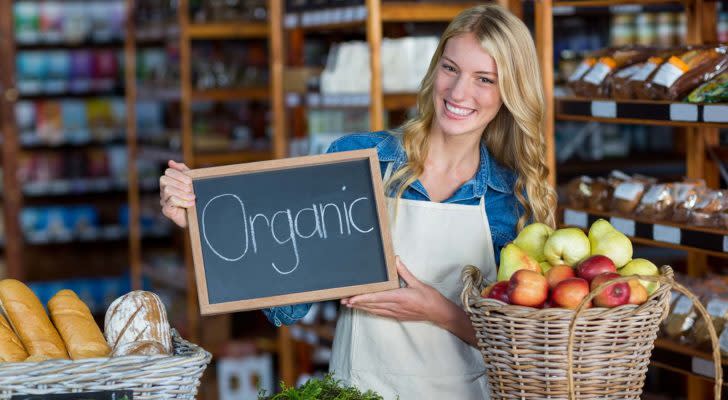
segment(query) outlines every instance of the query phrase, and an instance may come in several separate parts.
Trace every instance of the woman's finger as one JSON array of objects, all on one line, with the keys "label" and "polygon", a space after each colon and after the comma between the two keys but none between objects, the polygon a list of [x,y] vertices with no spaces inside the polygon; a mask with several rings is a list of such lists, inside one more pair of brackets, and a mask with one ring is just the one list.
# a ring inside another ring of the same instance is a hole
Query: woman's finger
[{"label": "woman's finger", "polygon": [[166,199],[172,196],[175,196],[181,199],[189,201],[193,201],[195,199],[195,195],[191,193],[185,191],[173,186],[165,186],[165,188],[161,190],[162,195],[162,199]]},{"label": "woman's finger", "polygon": [[194,201],[190,201],[182,199],[176,196],[172,196],[167,200],[166,204],[172,206],[180,207],[181,208],[185,208],[185,209],[193,206],[194,205]]},{"label": "woman's finger", "polygon": [[191,184],[187,184],[183,182],[165,175],[160,178],[160,190],[162,190],[168,186],[172,186],[177,188],[183,191],[191,193],[193,192],[193,188]]},{"label": "woman's finger", "polygon": [[184,163],[180,163],[173,160],[168,160],[168,165],[169,167],[183,172],[191,170]]},{"label": "woman's finger", "polygon": [[165,175],[171,178],[178,180],[187,185],[192,185],[192,179],[188,176],[182,172],[179,171],[172,168],[167,168],[165,171]]}]

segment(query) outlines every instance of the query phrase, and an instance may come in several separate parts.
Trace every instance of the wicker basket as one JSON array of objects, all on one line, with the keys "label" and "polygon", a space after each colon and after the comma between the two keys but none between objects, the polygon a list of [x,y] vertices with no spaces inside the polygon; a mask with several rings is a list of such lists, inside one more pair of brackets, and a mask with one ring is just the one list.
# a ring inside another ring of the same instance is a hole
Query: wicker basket
[{"label": "wicker basket", "polygon": [[174,356],[127,356],[78,360],[54,360],[32,363],[21,362],[0,364],[0,400],[7,400],[16,395],[32,395],[58,393],[92,392],[116,390],[132,390],[134,400],[171,399],[194,399],[203,373],[212,356],[202,348],[183,339],[173,330]]},{"label": "wicker basket", "polygon": [[[484,299],[479,295],[483,285],[480,270],[468,265],[462,275],[464,285],[462,301],[475,329],[479,348],[486,364],[491,399],[639,399],[660,323],[668,314],[671,289],[689,296],[704,319],[708,314],[698,300],[685,288],[674,281],[672,269],[668,266],[663,267],[661,276],[639,278],[662,283],[643,305],[628,305],[612,308],[583,308],[600,290],[614,282],[625,282],[634,277],[623,277],[601,285],[590,293],[575,311],[558,308],[539,309],[505,304],[495,299]],[[715,399],[720,399],[720,387],[722,380],[721,358],[713,325],[707,323],[713,343],[716,377]]]}]

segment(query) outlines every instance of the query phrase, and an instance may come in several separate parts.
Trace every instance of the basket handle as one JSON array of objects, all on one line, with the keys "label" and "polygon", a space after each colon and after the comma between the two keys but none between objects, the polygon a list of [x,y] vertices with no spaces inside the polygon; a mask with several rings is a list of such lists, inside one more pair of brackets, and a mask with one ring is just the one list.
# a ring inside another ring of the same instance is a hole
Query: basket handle
[{"label": "basket handle", "polygon": [[[615,283],[629,282],[632,279],[637,279],[655,282],[669,286],[686,296],[692,301],[694,306],[705,320],[709,322],[711,318],[702,304],[688,289],[674,280],[671,268],[667,267],[663,267],[664,275],[654,276],[649,276],[635,275],[622,277],[602,283],[588,294],[581,302],[575,310],[569,327],[567,347],[567,384],[570,400],[576,400],[573,376],[573,349],[574,345],[575,329],[579,315],[585,310],[585,306],[600,292],[608,286]],[[712,323],[706,323],[712,343],[712,353],[715,370],[715,379],[714,396],[715,400],[721,400],[721,389],[723,381],[722,374],[722,360],[719,347],[718,336]],[[665,318],[669,312],[669,303],[665,302],[662,315],[661,320]]]},{"label": "basket handle", "polygon": [[463,291],[461,293],[461,301],[463,305],[468,312],[472,312],[469,303],[469,297],[477,298],[481,295],[478,289],[481,286],[483,279],[480,269],[472,265],[466,265],[461,274],[461,280],[464,285]]}]

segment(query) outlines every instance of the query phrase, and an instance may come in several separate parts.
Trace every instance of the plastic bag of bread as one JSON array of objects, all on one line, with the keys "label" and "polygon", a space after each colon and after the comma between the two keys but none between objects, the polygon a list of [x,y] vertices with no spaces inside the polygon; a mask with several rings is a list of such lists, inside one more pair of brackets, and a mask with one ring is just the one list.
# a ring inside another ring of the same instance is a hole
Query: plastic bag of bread
[{"label": "plastic bag of bread", "polygon": [[[653,51],[645,48],[635,47],[629,47],[616,50],[609,55],[601,57],[587,73],[580,80],[581,83],[575,87],[578,95],[588,97],[596,97],[607,98],[611,96],[611,86],[612,80],[615,74],[624,69],[645,61],[653,54]],[[636,69],[626,72],[629,74],[636,72]]]},{"label": "plastic bag of bread", "polygon": [[659,184],[651,186],[642,197],[640,203],[635,211],[635,214],[644,218],[665,220],[671,213],[674,203],[672,184],[668,183],[664,184]]},{"label": "plastic bag of bread", "polygon": [[696,49],[690,50],[678,56],[672,56],[657,71],[650,82],[648,90],[651,99],[672,100],[682,99],[691,91],[698,86],[710,80],[728,70],[728,47],[716,47],[704,49]]},{"label": "plastic bag of bread", "polygon": [[599,177],[591,184],[591,195],[588,201],[588,208],[599,211],[605,211],[608,209],[611,199],[613,188],[606,178]]},{"label": "plastic bag of bread", "polygon": [[651,178],[640,176],[636,176],[628,180],[623,181],[616,186],[613,193],[611,207],[612,210],[625,214],[632,214],[639,204],[644,194],[648,189],[654,180]]},{"label": "plastic bag of bread", "polygon": [[694,309],[693,304],[691,299],[685,296],[673,292],[672,297],[677,299],[671,304],[670,312],[663,322],[662,327],[663,332],[668,338],[676,339],[680,338],[693,327],[697,315]]},{"label": "plastic bag of bread", "polygon": [[571,180],[567,185],[566,192],[568,203],[571,207],[583,209],[587,207],[592,194],[592,187],[593,179],[587,176],[581,176]]},{"label": "plastic bag of bread", "polygon": [[625,100],[632,99],[633,95],[631,87],[629,84],[634,76],[640,75],[652,68],[654,64],[651,63],[658,57],[650,57],[647,61],[630,66],[619,71],[615,74],[611,82],[611,92],[612,98],[619,100]]},{"label": "plastic bag of bread", "polygon": [[671,218],[672,221],[677,222],[684,223],[688,222],[691,212],[700,199],[702,195],[706,190],[704,182],[701,181],[697,182],[689,182],[679,183],[674,185],[674,192],[675,204]]},{"label": "plastic bag of bread", "polygon": [[710,338],[707,324],[711,323],[716,331],[716,333],[720,335],[724,329],[728,318],[728,298],[717,296],[708,301],[707,304],[706,309],[712,320],[707,321],[703,318],[698,318],[695,322],[693,327],[689,334],[690,341],[701,346],[710,344]]},{"label": "plastic bag of bread", "polygon": [[728,102],[728,72],[723,72],[723,73],[709,81],[701,85],[690,93],[687,98],[687,101],[699,103],[717,103]]},{"label": "plastic bag of bread", "polygon": [[701,198],[695,205],[689,217],[689,222],[698,226],[713,227],[718,226],[719,220],[718,220],[720,211],[725,209],[728,195],[728,191],[722,190],[706,190]]},{"label": "plastic bag of bread", "polygon": [[567,87],[576,94],[581,93],[581,87],[583,84],[582,79],[591,69],[597,62],[600,57],[608,55],[613,50],[609,49],[603,49],[587,54],[570,75],[567,79]]}]

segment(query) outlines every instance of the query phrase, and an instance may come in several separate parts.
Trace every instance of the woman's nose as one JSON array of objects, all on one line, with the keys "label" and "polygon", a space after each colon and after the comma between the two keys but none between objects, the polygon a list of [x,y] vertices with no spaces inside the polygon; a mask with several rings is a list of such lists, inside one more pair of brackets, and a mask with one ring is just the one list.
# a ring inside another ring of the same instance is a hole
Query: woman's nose
[{"label": "woman's nose", "polygon": [[469,86],[468,80],[462,75],[458,75],[454,80],[450,89],[450,97],[454,100],[464,100],[467,96],[469,89],[468,84]]}]

